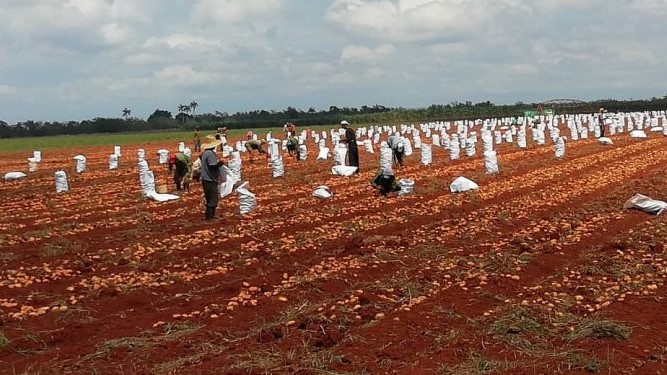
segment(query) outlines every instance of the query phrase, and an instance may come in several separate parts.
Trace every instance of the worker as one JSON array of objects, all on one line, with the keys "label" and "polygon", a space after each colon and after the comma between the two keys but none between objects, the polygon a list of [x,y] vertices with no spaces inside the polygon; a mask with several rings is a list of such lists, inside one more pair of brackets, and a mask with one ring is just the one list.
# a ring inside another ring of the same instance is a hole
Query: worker
[{"label": "worker", "polygon": [[400,187],[396,182],[395,177],[393,171],[390,167],[386,167],[379,171],[376,175],[371,181],[371,185],[378,190],[378,195],[382,197],[386,197],[390,193],[394,192],[398,192],[402,189]]},{"label": "worker", "polygon": [[358,174],[359,172],[359,157],[355,131],[349,128],[349,122],[345,120],[340,122],[341,127],[345,130],[344,138],[339,142],[347,144],[348,150],[347,157],[348,155],[348,164],[346,165],[357,167],[357,170],[353,173]]},{"label": "worker", "polygon": [[404,149],[404,142],[403,138],[397,135],[393,135],[389,137],[387,142],[392,150],[393,158],[393,163],[398,164],[401,168],[403,165],[403,157],[405,152]]},{"label": "worker", "polygon": [[266,155],[267,159],[269,157],[268,152],[263,149],[263,146],[268,143],[264,140],[250,140],[245,142],[245,147],[248,152],[250,156],[250,161],[254,160],[253,159],[253,150],[257,150],[260,155]]},{"label": "worker", "polygon": [[186,154],[182,152],[178,152],[170,157],[169,166],[169,174],[173,173],[173,180],[176,186],[176,191],[181,191],[184,179],[186,183],[186,190],[189,190],[189,179],[192,168],[192,163],[190,158]]},{"label": "worker", "polygon": [[291,156],[295,156],[297,161],[299,160],[299,150],[298,152],[299,143],[298,139],[294,136],[290,136],[287,140],[286,147],[289,155]]}]

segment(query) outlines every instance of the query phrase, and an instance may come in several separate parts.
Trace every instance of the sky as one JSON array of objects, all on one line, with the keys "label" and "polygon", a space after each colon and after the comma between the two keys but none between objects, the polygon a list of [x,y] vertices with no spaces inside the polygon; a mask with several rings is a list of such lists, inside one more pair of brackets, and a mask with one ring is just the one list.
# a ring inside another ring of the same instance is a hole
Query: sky
[{"label": "sky", "polygon": [[664,39],[667,34],[667,0],[196,0],[0,0],[0,119],[10,123],[25,121],[78,121],[100,117],[119,117],[126,106],[134,117],[146,119],[157,108],[177,113],[178,104],[199,103],[196,113],[233,112],[260,109],[281,111],[290,106],[305,110],[380,104],[385,106],[415,108],[458,101],[490,101],[499,104],[544,101],[557,98],[589,100],[663,97],[667,92],[667,50]]}]

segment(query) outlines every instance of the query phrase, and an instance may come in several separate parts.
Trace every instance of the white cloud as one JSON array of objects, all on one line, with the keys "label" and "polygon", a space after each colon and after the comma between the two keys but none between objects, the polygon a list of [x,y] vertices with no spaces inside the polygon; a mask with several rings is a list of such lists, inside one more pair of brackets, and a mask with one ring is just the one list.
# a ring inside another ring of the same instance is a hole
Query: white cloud
[{"label": "white cloud", "polygon": [[220,22],[224,23],[245,22],[251,22],[257,17],[269,15],[281,9],[285,4],[285,0],[199,0],[194,4],[192,12],[192,17],[195,22]]},{"label": "white cloud", "polygon": [[368,62],[375,61],[389,57],[395,50],[393,46],[388,44],[383,44],[373,49],[368,47],[356,45],[349,45],[343,48],[341,52],[341,60],[345,62]]},{"label": "white cloud", "polygon": [[220,41],[197,35],[187,34],[173,34],[162,37],[150,37],[144,44],[144,48],[165,47],[173,49],[180,49],[182,50],[187,49],[210,48],[220,48],[222,45]]}]

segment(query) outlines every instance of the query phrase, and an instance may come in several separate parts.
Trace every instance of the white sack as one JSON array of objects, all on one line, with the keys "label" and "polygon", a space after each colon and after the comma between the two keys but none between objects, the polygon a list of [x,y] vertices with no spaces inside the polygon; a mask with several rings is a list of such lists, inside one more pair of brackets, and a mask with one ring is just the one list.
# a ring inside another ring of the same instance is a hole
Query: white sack
[{"label": "white sack", "polygon": [[556,139],[555,148],[555,157],[559,159],[565,156],[565,146],[566,145],[564,137],[559,137]]},{"label": "white sack", "polygon": [[403,140],[404,148],[404,156],[411,156],[413,153],[413,149],[411,143],[409,139],[405,137],[403,137],[402,140]]},{"label": "white sack", "polygon": [[145,160],[145,150],[143,149],[138,149],[137,152],[137,157],[139,161],[144,160]]},{"label": "white sack", "polygon": [[373,154],[374,152],[374,150],[372,142],[370,139],[367,139],[363,141],[366,153],[367,152]]},{"label": "white sack", "polygon": [[330,189],[326,186],[322,185],[323,186],[319,186],[313,191],[312,196],[313,196],[320,199],[328,199],[332,197],[332,194]]},{"label": "white sack", "polygon": [[28,158],[28,170],[29,172],[33,172],[37,171],[38,165],[38,161],[37,163],[34,157],[32,158]]},{"label": "white sack", "polygon": [[411,194],[414,190],[414,187],[415,181],[410,179],[401,179],[397,182],[401,189],[398,193],[399,196],[403,196]]},{"label": "white sack", "polygon": [[427,144],[421,144],[421,164],[424,165],[431,165],[432,163],[432,150],[431,145]]},{"label": "white sack", "polygon": [[334,161],[336,165],[340,165],[345,166],[346,155],[347,153],[347,148],[343,145],[338,143],[334,149]]},{"label": "white sack", "polygon": [[183,152],[185,148],[185,143],[183,142],[179,142],[178,145],[178,150],[179,152]]},{"label": "white sack", "polygon": [[473,142],[469,142],[467,143],[466,152],[466,156],[469,157],[474,157],[476,154],[476,144]]},{"label": "white sack", "polygon": [[392,166],[393,158],[393,153],[392,149],[388,146],[387,142],[382,142],[380,149],[380,169],[389,168]]},{"label": "white sack", "polygon": [[237,181],[241,181],[242,160],[241,159],[240,152],[236,151],[231,153],[231,159],[228,164],[233,180]]},{"label": "white sack", "polygon": [[283,160],[281,157],[277,157],[271,161],[272,173],[273,178],[283,177],[284,173],[284,165]]},{"label": "white sack", "polygon": [[76,171],[77,173],[81,173],[85,171],[86,169],[86,160],[85,156],[81,155],[78,155],[72,158],[76,161]]},{"label": "white sack", "polygon": [[517,144],[519,148],[523,149],[527,148],[527,144],[526,133],[524,130],[520,130],[517,134]]},{"label": "white sack", "polygon": [[25,173],[21,172],[9,172],[4,175],[5,182],[6,181],[8,181],[19,180],[26,177],[27,176]]},{"label": "white sack", "polygon": [[332,168],[332,173],[333,175],[342,176],[350,176],[356,172],[357,171],[357,167],[353,166],[337,165],[333,167]]},{"label": "white sack", "polygon": [[219,172],[221,175],[223,182],[219,184],[219,197],[223,198],[231,194],[233,191],[234,185],[240,180],[236,180],[231,170],[228,166],[224,165],[219,168]]},{"label": "white sack", "polygon": [[115,145],[114,148],[114,155],[116,155],[118,157],[122,156],[121,155],[121,146],[119,145]]},{"label": "white sack", "polygon": [[109,169],[112,170],[118,169],[118,155],[114,154],[111,154],[109,157]]},{"label": "white sack", "polygon": [[42,154],[40,150],[34,150],[33,153],[33,157],[37,163],[41,162],[42,160]]},{"label": "white sack", "polygon": [[494,174],[499,172],[499,168],[497,159],[497,155],[496,151],[487,151],[485,152],[484,153],[484,158],[486,173],[489,174]]},{"label": "white sack", "polygon": [[69,188],[68,185],[67,176],[65,171],[60,170],[55,172],[55,181],[56,193],[65,192],[67,192]]},{"label": "white sack", "polygon": [[146,197],[147,197],[159,202],[163,202],[173,200],[179,199],[179,196],[171,194],[160,194],[155,191],[151,191],[147,193]]},{"label": "white sack", "polygon": [[142,195],[147,197],[150,193],[156,191],[155,184],[155,178],[153,173],[151,170],[147,170],[140,174],[140,182],[142,193]]},{"label": "white sack", "polygon": [[598,143],[605,145],[613,145],[613,141],[610,138],[606,137],[601,137],[597,139]]},{"label": "white sack", "polygon": [[169,160],[169,151],[165,149],[160,149],[156,151],[159,157],[158,162],[160,164],[167,164]]},{"label": "white sack", "polygon": [[302,144],[303,145],[300,145],[298,150],[299,154],[299,160],[301,161],[305,161],[307,158],[307,146]]},{"label": "white sack", "polygon": [[320,148],[317,158],[317,160],[328,160],[329,156],[329,148],[327,147],[322,147],[324,148]]},{"label": "white sack", "polygon": [[256,206],[257,206],[256,197],[253,193],[248,190],[248,183],[247,181],[240,185],[236,190],[237,195],[238,193],[239,206],[240,214],[242,215],[247,214],[255,210]]},{"label": "white sack", "polygon": [[633,138],[647,138],[647,137],[646,133],[642,130],[634,130],[630,132],[630,137]]},{"label": "white sack", "polygon": [[464,177],[459,177],[453,181],[450,185],[450,190],[452,193],[457,192],[463,192],[480,188],[476,183]]},{"label": "white sack", "polygon": [[667,202],[652,199],[648,197],[641,194],[637,193],[624,204],[624,208],[628,209],[631,208],[635,208],[648,213],[653,214],[660,215],[667,211]]}]

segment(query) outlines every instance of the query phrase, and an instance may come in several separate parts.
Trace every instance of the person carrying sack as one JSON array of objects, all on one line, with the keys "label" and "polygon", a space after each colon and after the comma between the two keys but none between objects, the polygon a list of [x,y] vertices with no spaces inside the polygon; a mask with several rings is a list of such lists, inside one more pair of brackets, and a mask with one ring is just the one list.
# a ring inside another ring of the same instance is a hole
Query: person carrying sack
[{"label": "person carrying sack", "polygon": [[344,120],[340,122],[341,127],[345,130],[345,138],[339,142],[347,144],[348,148],[348,154],[347,152],[348,160],[348,165],[351,166],[357,167],[357,169],[354,173],[359,175],[359,157],[355,131],[349,128],[349,122]]},{"label": "person carrying sack", "polygon": [[378,172],[374,178],[370,182],[373,187],[378,190],[378,195],[384,197],[393,192],[398,192],[402,189],[396,182],[396,180],[393,171],[390,167],[386,167]]},{"label": "person carrying sack", "polygon": [[219,198],[218,185],[220,178],[219,168],[223,165],[225,165],[224,161],[219,161],[215,152],[215,149],[222,144],[222,141],[214,136],[207,136],[206,140],[202,145],[203,152],[200,157],[201,161],[201,179],[206,203],[205,220],[211,220],[215,217],[215,213],[218,203]]}]

